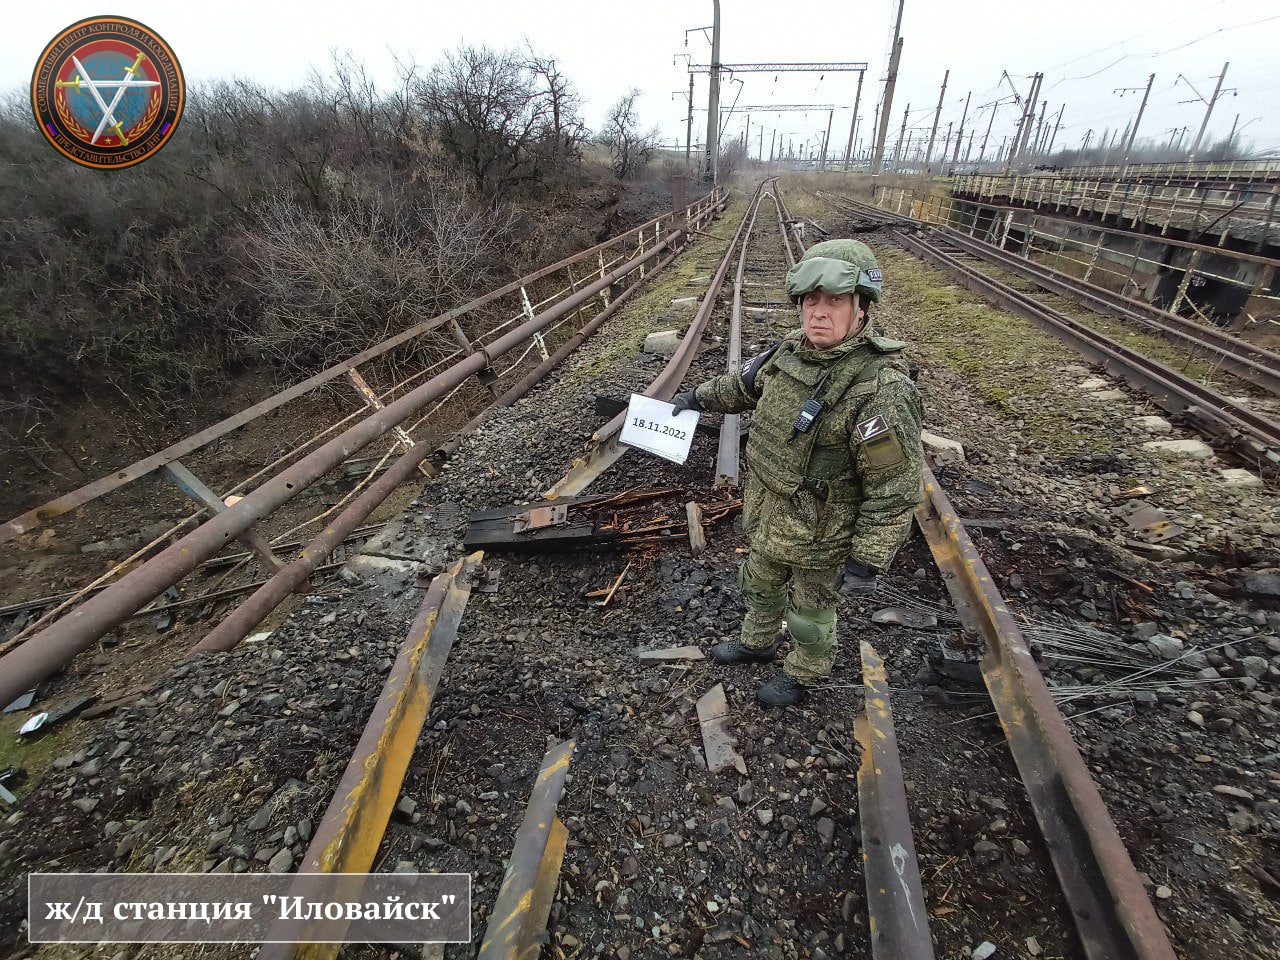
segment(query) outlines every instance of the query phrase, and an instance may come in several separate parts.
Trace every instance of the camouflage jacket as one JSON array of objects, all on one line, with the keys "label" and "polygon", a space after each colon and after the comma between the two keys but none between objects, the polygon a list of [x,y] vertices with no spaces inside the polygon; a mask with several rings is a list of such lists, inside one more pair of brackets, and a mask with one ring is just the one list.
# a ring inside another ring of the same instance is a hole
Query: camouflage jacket
[{"label": "camouflage jacket", "polygon": [[[757,370],[750,386],[740,370],[699,384],[695,393],[702,410],[725,413],[755,410],[746,454],[749,473],[744,493],[744,523],[752,549],[776,561],[807,569],[832,568],[850,558],[886,570],[909,533],[914,508],[922,498],[921,402],[900,353],[907,344],[881,337],[856,337],[823,351],[811,346],[800,331],[791,332]],[[807,431],[796,430],[796,419],[810,397],[818,397],[824,408]]]}]

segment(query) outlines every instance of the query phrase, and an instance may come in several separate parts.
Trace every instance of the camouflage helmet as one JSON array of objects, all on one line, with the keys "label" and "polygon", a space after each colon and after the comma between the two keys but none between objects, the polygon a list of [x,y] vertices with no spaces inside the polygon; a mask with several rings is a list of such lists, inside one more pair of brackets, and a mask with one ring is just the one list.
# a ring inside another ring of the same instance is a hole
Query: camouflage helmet
[{"label": "camouflage helmet", "polygon": [[833,239],[814,244],[786,274],[786,292],[793,301],[797,301],[812,290],[821,289],[829,293],[857,293],[865,295],[871,302],[877,302],[881,296],[882,276],[875,256],[866,244],[852,239]]}]

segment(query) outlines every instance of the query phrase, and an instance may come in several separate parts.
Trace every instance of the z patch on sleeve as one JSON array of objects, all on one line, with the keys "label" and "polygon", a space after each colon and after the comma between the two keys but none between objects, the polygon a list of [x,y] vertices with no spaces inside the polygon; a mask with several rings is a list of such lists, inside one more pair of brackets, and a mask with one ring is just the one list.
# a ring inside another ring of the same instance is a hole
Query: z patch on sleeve
[{"label": "z patch on sleeve", "polygon": [[889,469],[900,465],[906,461],[906,455],[896,433],[889,425],[883,416],[878,415],[856,424],[855,431],[860,441],[859,449],[865,457],[868,470],[875,471]]},{"label": "z patch on sleeve", "polygon": [[890,431],[889,427],[883,416],[877,415],[858,423],[855,428],[859,440],[864,443]]}]

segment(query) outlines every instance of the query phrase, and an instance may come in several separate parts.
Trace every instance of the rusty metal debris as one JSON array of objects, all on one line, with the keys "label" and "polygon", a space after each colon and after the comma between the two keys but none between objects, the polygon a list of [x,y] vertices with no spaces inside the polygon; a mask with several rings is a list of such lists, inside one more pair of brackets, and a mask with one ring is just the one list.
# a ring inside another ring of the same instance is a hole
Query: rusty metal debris
[{"label": "rusty metal debris", "polygon": [[1084,955],[1094,960],[1130,957],[1139,960],[1173,960],[1175,954],[1116,827],[1024,638],[948,498],[931,471],[925,470],[925,500],[916,510],[916,521],[926,539],[962,622],[985,642],[981,672],[1048,847],[1061,886],[1071,910]]},{"label": "rusty metal debris", "polygon": [[[315,890],[316,874],[335,878],[372,871],[380,845],[458,629],[470,593],[469,574],[482,560],[482,554],[473,554],[434,578],[327,810],[308,846],[294,888]],[[298,945],[288,939],[285,921],[277,921],[278,929],[258,953],[261,960],[288,960],[299,954],[315,960],[330,960],[338,954],[340,943]]]},{"label": "rusty metal debris", "polygon": [[1173,539],[1184,534],[1186,530],[1170,519],[1163,511],[1144,500],[1135,499],[1126,501],[1111,510],[1113,514],[1124,521],[1144,540],[1149,543],[1157,543]]},{"label": "rusty metal debris", "polygon": [[516,835],[510,861],[490,917],[484,938],[477,955],[480,960],[535,960],[540,954],[549,915],[568,838],[568,831],[556,814],[575,747],[575,741],[565,741],[550,748],[545,756],[530,797],[525,817]]},{"label": "rusty metal debris", "polygon": [[[592,495],[557,501],[554,505],[538,506],[519,504],[476,512],[470,516],[464,539],[464,547],[523,551],[538,551],[608,545],[630,546],[666,541],[690,531],[687,492],[681,488],[637,489],[614,494]],[[696,503],[704,526],[725,518],[741,507],[741,501],[722,493],[705,503]]]},{"label": "rusty metal debris", "polygon": [[883,624],[905,626],[916,628],[933,628],[938,626],[938,618],[932,614],[904,607],[886,607],[875,611],[871,617],[871,621],[876,624]]},{"label": "rusty metal debris", "polygon": [[568,509],[564,504],[533,508],[518,515],[514,518],[512,524],[513,532],[518,533],[543,529],[547,527],[563,525],[567,521]]},{"label": "rusty metal debris", "polygon": [[722,683],[718,684],[697,700],[697,711],[703,740],[706,761],[709,772],[717,773],[732,767],[745,776],[747,772],[745,760],[735,749],[735,739],[727,730],[728,718],[728,707]]}]

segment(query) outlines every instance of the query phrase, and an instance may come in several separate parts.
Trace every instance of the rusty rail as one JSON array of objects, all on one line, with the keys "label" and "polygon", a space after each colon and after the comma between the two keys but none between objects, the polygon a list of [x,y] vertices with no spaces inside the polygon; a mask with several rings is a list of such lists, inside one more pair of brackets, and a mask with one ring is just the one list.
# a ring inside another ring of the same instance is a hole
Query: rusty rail
[{"label": "rusty rail", "polygon": [[[436,577],[430,586],[326,812],[316,830],[299,869],[298,888],[314,893],[317,887],[306,877],[317,874],[363,874],[371,871],[450,652],[471,592],[469,579],[483,555],[475,552]],[[290,960],[295,956],[313,960],[334,960],[343,944],[339,943],[266,942],[259,951],[258,960]],[[267,940],[286,941],[295,921],[279,921]],[[326,932],[334,929],[334,921],[326,920]]]},{"label": "rusty rail", "polygon": [[916,511],[916,520],[929,545],[962,623],[982,636],[987,648],[981,663],[983,676],[1030,800],[1085,951],[1090,960],[1176,960],[1171,945],[1097,787],[1017,625],[994,584],[990,574],[936,478],[925,469],[925,500]]},{"label": "rusty rail", "polygon": [[892,717],[888,679],[879,653],[863,640],[860,649],[865,697],[864,708],[855,721],[855,735],[862,749],[857,778],[864,867],[873,960],[934,960],[934,952],[909,814],[904,780]]},{"label": "rusty rail", "polygon": [[1141,324],[1170,340],[1192,350],[1213,355],[1222,368],[1275,394],[1280,394],[1280,355],[1217,329],[1031,261],[1027,258],[968,236],[950,227],[937,228],[945,241],[975,256],[1028,278],[1044,289],[1081,302],[1092,310]]},{"label": "rusty rail", "polygon": [[1171,413],[1188,416],[1205,433],[1230,446],[1246,459],[1280,466],[1280,425],[1210,388],[1090,328],[1085,324],[1060,312],[956,259],[923,237],[897,230],[895,235],[910,251],[947,271],[964,286],[1051,332],[1089,359],[1108,368],[1148,395],[1160,406]]},{"label": "rusty rail", "polygon": [[[689,369],[726,277],[733,253],[742,236],[748,218],[744,214],[693,320],[676,350],[663,369],[644,392],[645,396],[667,400],[675,394]],[[585,458],[576,460],[569,470],[545,495],[549,499],[578,495],[622,457],[628,448],[618,440],[625,420],[625,410],[593,433],[591,450]],[[763,181],[756,188],[748,205],[749,210],[762,191]]]},{"label": "rusty rail", "polygon": [[538,935],[545,930],[567,841],[567,830],[556,815],[556,808],[561,797],[575,747],[575,741],[564,741],[547,751],[533,788],[523,821],[516,835],[509,865],[490,916],[484,939],[477,954],[477,960],[534,960],[542,954]]},{"label": "rusty rail", "polygon": [[[740,248],[734,283],[727,351],[726,373],[732,373],[741,369],[741,307],[747,255],[760,206],[766,195],[763,190],[771,182],[767,180],[762,183],[762,191],[758,194],[746,219],[747,225]],[[716,485],[738,486],[740,478],[740,414],[724,414],[718,441],[716,475]],[[777,207],[777,198],[772,194],[767,194],[772,197]],[[785,248],[786,240],[784,231],[782,237]],[[772,182],[776,190],[776,177]]]}]

